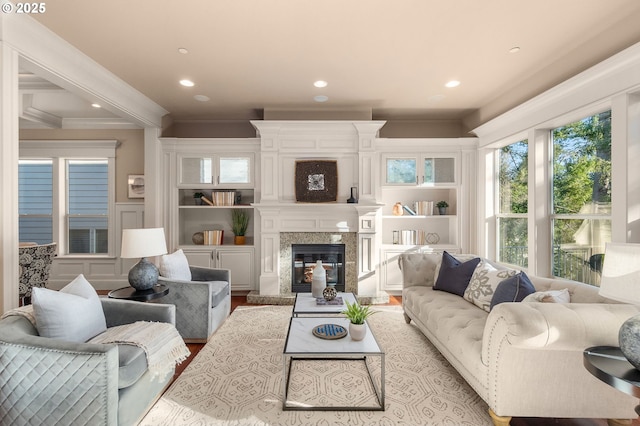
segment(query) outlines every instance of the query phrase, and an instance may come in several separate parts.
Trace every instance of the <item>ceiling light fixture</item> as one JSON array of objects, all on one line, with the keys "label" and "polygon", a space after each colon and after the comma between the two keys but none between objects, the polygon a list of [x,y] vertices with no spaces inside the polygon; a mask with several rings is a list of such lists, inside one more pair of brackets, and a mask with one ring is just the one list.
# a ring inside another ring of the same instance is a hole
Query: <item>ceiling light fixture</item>
[{"label": "ceiling light fixture", "polygon": [[328,97],[324,95],[318,95],[314,97],[314,101],[320,103],[328,101]]},{"label": "ceiling light fixture", "polygon": [[210,100],[210,97],[209,97],[205,95],[194,95],[194,99],[201,102],[206,102]]},{"label": "ceiling light fixture", "polygon": [[187,79],[184,79],[179,81],[179,83],[183,86],[187,87],[191,87],[195,86],[195,83],[192,81]]},{"label": "ceiling light fixture", "polygon": [[101,105],[97,103],[93,103],[90,105],[94,108],[101,108]]},{"label": "ceiling light fixture", "polygon": [[514,47],[512,47],[509,51],[509,53],[516,53],[520,51],[521,50],[520,47],[516,46]]},{"label": "ceiling light fixture", "polygon": [[318,80],[313,83],[315,87],[320,88],[322,88],[327,87],[328,83],[326,81],[322,80]]},{"label": "ceiling light fixture", "polygon": [[178,52],[182,54],[186,54],[189,53],[188,49],[181,47],[182,48],[178,48]]},{"label": "ceiling light fixture", "polygon": [[460,85],[460,81],[454,80],[448,82],[444,85],[448,88],[452,88],[456,87]]}]

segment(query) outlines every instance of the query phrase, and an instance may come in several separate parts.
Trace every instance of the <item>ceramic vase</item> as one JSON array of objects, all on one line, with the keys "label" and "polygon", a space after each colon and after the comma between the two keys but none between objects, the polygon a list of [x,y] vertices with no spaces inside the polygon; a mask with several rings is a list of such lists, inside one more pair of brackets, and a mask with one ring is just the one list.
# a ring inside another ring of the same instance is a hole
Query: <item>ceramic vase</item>
[{"label": "ceramic vase", "polygon": [[316,298],[323,298],[323,292],[326,287],[326,274],[325,270],[322,265],[322,261],[318,260],[315,267],[313,271],[311,289],[312,287],[312,296]]},{"label": "ceramic vase", "polygon": [[392,214],[395,216],[402,216],[404,212],[403,211],[403,206],[401,202],[397,202],[393,207],[392,210]]},{"label": "ceramic vase", "polygon": [[244,245],[246,241],[246,240],[245,236],[234,236],[234,244],[237,245]]},{"label": "ceramic vase", "polygon": [[358,341],[363,340],[366,334],[367,328],[366,329],[366,324],[357,324],[349,323],[349,333],[352,339]]}]

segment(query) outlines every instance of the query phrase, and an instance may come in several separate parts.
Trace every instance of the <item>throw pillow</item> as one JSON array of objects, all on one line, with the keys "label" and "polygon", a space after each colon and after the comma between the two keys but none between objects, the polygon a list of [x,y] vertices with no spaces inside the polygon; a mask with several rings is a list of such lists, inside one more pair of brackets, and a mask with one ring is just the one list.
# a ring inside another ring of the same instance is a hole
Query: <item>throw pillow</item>
[{"label": "throw pillow", "polygon": [[507,302],[520,302],[528,296],[535,293],[535,288],[528,277],[523,271],[515,275],[508,278],[499,283],[490,302],[489,311],[494,308],[495,305]]},{"label": "throw pillow", "polygon": [[182,249],[180,249],[171,254],[163,255],[160,260],[160,275],[166,278],[174,279],[176,280],[191,281],[192,277],[189,267],[188,261]]},{"label": "throw pillow", "polygon": [[483,309],[489,313],[491,304],[495,291],[502,281],[517,274],[517,271],[512,269],[498,269],[493,266],[484,260],[482,260],[475,269],[468,286],[465,291],[463,297],[468,301]]},{"label": "throw pillow", "polygon": [[40,336],[75,342],[84,342],[106,330],[106,322],[100,299],[92,285],[81,274],[59,292],[44,288],[33,287],[32,301],[36,323],[36,327]]},{"label": "throw pillow", "polygon": [[526,297],[522,302],[531,302],[554,303],[570,303],[570,294],[567,288],[560,290],[553,290],[541,292],[536,292]]},{"label": "throw pillow", "polygon": [[438,277],[434,285],[434,290],[439,290],[444,291],[461,296],[463,296],[465,291],[474,272],[481,259],[479,258],[472,259],[463,263],[460,262],[444,250]]}]

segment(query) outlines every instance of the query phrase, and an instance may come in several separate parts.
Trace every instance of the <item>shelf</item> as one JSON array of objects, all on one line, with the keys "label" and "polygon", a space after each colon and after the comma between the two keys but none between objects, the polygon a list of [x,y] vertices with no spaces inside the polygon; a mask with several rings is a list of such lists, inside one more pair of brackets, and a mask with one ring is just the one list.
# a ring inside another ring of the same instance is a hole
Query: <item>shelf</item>
[{"label": "shelf", "polygon": [[239,208],[253,209],[253,206],[249,204],[238,204],[240,205],[220,206],[198,205],[178,205],[179,209],[241,209]]},{"label": "shelf", "polygon": [[404,215],[400,216],[390,215],[383,215],[382,218],[385,219],[414,219],[412,220],[419,219],[452,219],[457,217],[457,215]]}]

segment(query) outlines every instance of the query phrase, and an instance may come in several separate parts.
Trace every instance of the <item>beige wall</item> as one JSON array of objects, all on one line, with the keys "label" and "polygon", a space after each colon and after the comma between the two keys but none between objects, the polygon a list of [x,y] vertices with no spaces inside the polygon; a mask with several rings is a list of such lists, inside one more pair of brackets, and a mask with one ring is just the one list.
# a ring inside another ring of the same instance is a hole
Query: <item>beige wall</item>
[{"label": "beige wall", "polygon": [[39,129],[37,130],[20,130],[19,137],[26,140],[115,140],[121,142],[116,150],[116,202],[138,202],[142,203],[144,199],[128,199],[127,176],[130,174],[144,174],[144,132],[142,129],[136,130],[97,130]]}]

